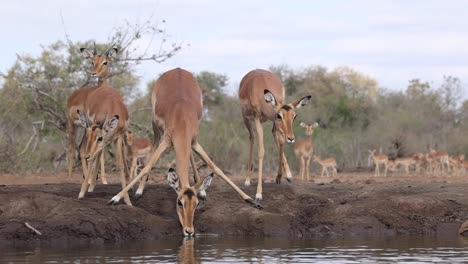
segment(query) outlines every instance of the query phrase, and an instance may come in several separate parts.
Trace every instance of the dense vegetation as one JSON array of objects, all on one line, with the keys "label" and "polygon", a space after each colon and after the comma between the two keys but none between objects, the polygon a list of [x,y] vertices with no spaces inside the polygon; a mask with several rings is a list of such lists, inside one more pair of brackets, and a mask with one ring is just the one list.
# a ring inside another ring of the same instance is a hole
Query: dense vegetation
[{"label": "dense vegetation", "polygon": [[[410,155],[416,152],[426,152],[430,147],[447,150],[451,154],[468,154],[468,139],[463,136],[468,127],[468,101],[461,101],[462,84],[457,77],[445,76],[440,87],[418,79],[409,80],[407,87],[394,87],[384,90],[373,78],[347,67],[330,69],[320,66],[312,66],[301,69],[292,69],[284,65],[270,67],[282,80],[287,90],[287,98],[291,99],[308,94],[312,95],[312,102],[299,112],[295,127],[297,137],[305,135],[298,121],[319,122],[320,126],[314,133],[315,149],[322,157],[335,156],[340,168],[350,168],[367,165],[367,149],[376,148],[393,157]],[[18,55],[16,63],[2,76],[0,92],[0,172],[18,172],[42,170],[65,170],[67,138],[65,116],[66,101],[69,95],[85,83],[90,65],[85,63],[78,51],[80,47],[92,46],[92,42],[58,42],[45,46],[40,56]],[[194,72],[203,90],[205,107],[204,119],[200,128],[200,142],[221,168],[242,173],[246,166],[248,151],[248,135],[242,121],[237,97],[229,95],[225,89],[229,82],[228,76],[212,72]],[[121,34],[126,29],[119,29],[109,42],[116,42],[121,51],[120,58],[113,64],[111,84],[124,95],[131,115],[131,129],[141,136],[151,136],[149,93],[154,82],[149,83],[147,91],[139,91],[136,87],[139,82],[134,66],[143,60],[163,61],[173,56],[181,47],[176,44],[169,45],[159,54],[138,54],[131,47],[144,30]],[[268,169],[276,169],[276,150],[270,133],[265,133],[266,153],[264,166]],[[286,150],[292,169],[297,172],[297,164],[291,145]],[[110,45],[97,43],[98,49],[102,50]],[[271,123],[266,123],[264,131],[271,131]]]}]

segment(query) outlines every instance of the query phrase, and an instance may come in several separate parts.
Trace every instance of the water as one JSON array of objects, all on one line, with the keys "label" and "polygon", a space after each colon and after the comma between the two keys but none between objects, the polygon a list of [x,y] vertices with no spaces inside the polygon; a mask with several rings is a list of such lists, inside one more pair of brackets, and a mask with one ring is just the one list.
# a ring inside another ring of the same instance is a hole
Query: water
[{"label": "water", "polygon": [[324,263],[468,263],[468,239],[457,238],[415,237],[400,237],[384,239],[362,239],[322,240],[287,240],[265,239],[231,239],[212,237],[197,237],[193,239],[174,238],[162,241],[144,241],[130,242],[123,244],[80,245],[14,246],[0,248],[0,263],[178,263]]}]

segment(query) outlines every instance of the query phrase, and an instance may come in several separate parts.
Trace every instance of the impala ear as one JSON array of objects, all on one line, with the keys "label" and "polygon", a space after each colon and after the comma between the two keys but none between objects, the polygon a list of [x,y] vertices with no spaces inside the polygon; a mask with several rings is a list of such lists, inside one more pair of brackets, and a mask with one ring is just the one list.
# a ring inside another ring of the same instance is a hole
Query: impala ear
[{"label": "impala ear", "polygon": [[308,126],[303,122],[301,121],[299,125],[302,127],[304,127],[304,128]]},{"label": "impala ear", "polygon": [[179,179],[179,177],[176,172],[173,168],[170,168],[168,171],[167,180],[170,186],[178,193],[180,188]]},{"label": "impala ear", "polygon": [[106,55],[110,61],[112,61],[116,59],[116,56],[118,52],[118,49],[114,47],[111,48],[107,51]]},{"label": "impala ear", "polygon": [[93,59],[94,57],[94,56],[93,52],[86,48],[80,48],[80,51],[85,58],[88,59]]},{"label": "impala ear", "polygon": [[307,104],[308,104],[311,98],[310,94],[309,96],[306,96],[293,102],[292,105],[297,109],[298,109]]},{"label": "impala ear", "polygon": [[211,173],[211,174],[207,176],[201,181],[200,185],[195,187],[195,188],[197,191],[198,192],[205,191],[211,184],[214,174],[215,173]]},{"label": "impala ear", "polygon": [[84,128],[89,128],[90,126],[90,121],[87,115],[84,114],[78,110],[77,111],[78,117],[81,124]]},{"label": "impala ear", "polygon": [[105,127],[105,131],[108,133],[112,131],[116,128],[117,128],[119,120],[119,116],[117,115],[116,115],[110,119],[110,120],[106,122]]},{"label": "impala ear", "polygon": [[319,123],[317,122],[316,121],[313,125],[313,128],[315,128],[319,127]]},{"label": "impala ear", "polygon": [[265,89],[264,92],[264,98],[266,102],[270,104],[273,108],[276,108],[277,106],[277,102],[275,96],[267,89]]}]

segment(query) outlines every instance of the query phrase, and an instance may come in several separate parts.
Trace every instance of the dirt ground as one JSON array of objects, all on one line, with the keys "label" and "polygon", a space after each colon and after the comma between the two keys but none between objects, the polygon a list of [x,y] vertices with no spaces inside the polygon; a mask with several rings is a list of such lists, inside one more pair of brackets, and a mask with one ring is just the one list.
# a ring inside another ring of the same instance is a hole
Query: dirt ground
[{"label": "dirt ground", "polygon": [[[407,176],[394,174],[386,178],[373,176],[368,172],[341,173],[336,179],[314,177],[310,182],[295,180],[291,185],[284,181],[280,186],[274,183],[274,173],[266,173],[262,203],[265,210],[257,210],[244,203],[230,187],[217,176],[208,191],[208,200],[202,203],[195,216],[195,227],[198,234],[209,234],[264,237],[303,238],[334,238],[350,236],[416,234],[455,236],[461,224],[468,219],[468,177],[429,177],[422,175]],[[88,193],[84,200],[77,200],[81,178],[77,172],[72,180],[63,173],[55,175],[0,175],[0,242],[73,240],[114,241],[133,239],[158,239],[168,236],[182,236],[175,209],[175,192],[165,183],[166,175],[163,170],[153,174],[141,200],[132,199],[134,206],[130,207],[123,204],[115,206],[107,205],[107,201],[120,190],[117,173],[109,175],[113,184],[107,185],[98,184],[94,193]],[[243,177],[230,175],[239,186],[254,198],[256,186],[243,187]],[[39,236],[25,226],[26,222],[43,234]]]}]

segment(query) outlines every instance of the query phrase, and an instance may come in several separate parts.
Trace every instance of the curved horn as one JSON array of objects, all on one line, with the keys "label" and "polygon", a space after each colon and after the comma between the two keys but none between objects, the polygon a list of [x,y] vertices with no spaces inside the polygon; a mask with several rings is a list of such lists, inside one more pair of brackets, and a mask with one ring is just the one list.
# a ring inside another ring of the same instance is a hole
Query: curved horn
[{"label": "curved horn", "polygon": [[105,53],[106,57],[108,55],[111,50],[112,48],[113,50],[114,46],[118,43],[114,42],[107,50]]},{"label": "curved horn", "polygon": [[96,55],[97,55],[97,51],[95,41],[93,41],[93,54]]},{"label": "curved horn", "polygon": [[105,115],[105,116],[101,123],[99,124],[99,128],[102,129],[107,120],[107,111]]}]

